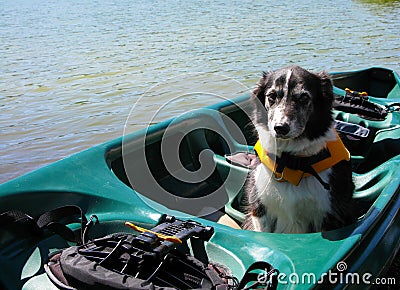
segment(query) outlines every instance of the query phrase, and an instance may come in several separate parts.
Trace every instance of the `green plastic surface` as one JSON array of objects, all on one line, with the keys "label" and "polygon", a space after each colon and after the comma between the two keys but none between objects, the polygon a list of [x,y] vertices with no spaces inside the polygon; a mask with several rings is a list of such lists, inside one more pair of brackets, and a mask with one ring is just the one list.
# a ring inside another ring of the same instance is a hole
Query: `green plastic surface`
[{"label": "green plastic surface", "polygon": [[[385,121],[370,121],[349,113],[335,112],[336,118],[368,127],[375,136],[361,154],[353,157],[361,171],[354,170],[356,189],[354,196],[360,203],[360,218],[356,224],[329,232],[304,234],[284,234],[262,233],[233,229],[202,218],[189,217],[216,228],[215,233],[207,246],[210,259],[229,266],[236,277],[241,278],[246,268],[256,261],[266,260],[286,276],[279,285],[279,289],[300,288],[343,288],[345,284],[290,282],[289,277],[307,277],[312,274],[318,280],[329,270],[339,272],[336,268],[338,262],[347,262],[347,273],[370,273],[375,278],[388,263],[398,249],[400,228],[398,209],[400,204],[400,155],[387,152],[385,148],[391,142],[400,147],[400,112],[391,112]],[[123,223],[127,219],[147,228],[153,226],[163,213],[183,215],[160,205],[150,206],[151,202],[131,187],[125,173],[122,158],[122,137],[92,148],[0,185],[0,212],[12,209],[18,209],[35,216],[47,210],[67,204],[74,204],[82,207],[87,217],[96,213],[100,221],[92,235],[99,236],[124,230]],[[67,246],[60,238],[54,236],[37,243],[22,241],[0,249],[0,288],[17,289],[51,288],[52,284],[40,269],[47,253]],[[227,163],[223,155],[231,152],[226,152],[220,140],[212,132],[204,131],[187,137],[187,144],[198,149],[211,149],[214,153],[214,159],[218,174],[206,186],[218,181],[222,182],[230,172],[242,176],[247,170]],[[189,120],[207,118],[219,126],[225,127],[219,116],[220,112],[233,119],[244,132],[248,121],[237,105],[246,105],[250,96],[246,95],[211,107],[213,111],[201,109],[193,113]],[[244,216],[240,211],[240,191],[231,191],[235,184],[226,184],[226,189],[229,199],[223,210],[240,223]],[[400,101],[399,75],[389,70],[378,69],[379,75],[390,73],[395,82],[393,88],[387,89],[391,98],[370,98],[380,104],[390,104]],[[149,147],[160,141],[163,132],[170,121],[150,127],[147,143]],[[140,148],[137,141],[147,132],[143,130],[126,137],[127,151],[133,153]],[[233,136],[228,142],[238,151],[252,150],[244,144],[239,144]],[[176,125],[178,133],[181,127],[193,124],[186,119]],[[346,73],[332,74],[334,78],[346,79]],[[367,166],[379,159],[379,163],[371,169]],[[148,165],[157,171],[157,161]],[[335,92],[340,94],[344,88],[335,87]],[[186,189],[185,185],[179,184],[177,190]],[[200,196],[207,193],[207,188],[202,192],[195,192]],[[249,144],[255,140],[246,135]],[[349,72],[352,77],[358,72]],[[368,73],[374,75],[372,69]],[[152,154],[158,154],[156,149]]]}]

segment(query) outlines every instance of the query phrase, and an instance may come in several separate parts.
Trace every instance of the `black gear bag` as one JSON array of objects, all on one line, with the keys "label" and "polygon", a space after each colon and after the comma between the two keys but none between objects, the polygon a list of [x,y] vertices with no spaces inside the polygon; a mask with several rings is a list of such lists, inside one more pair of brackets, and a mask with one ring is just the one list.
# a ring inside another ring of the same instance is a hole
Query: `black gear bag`
[{"label": "black gear bag", "polygon": [[[206,242],[213,236],[214,228],[189,220],[181,220],[171,216],[163,215],[157,226],[148,230],[127,222],[128,226],[139,233],[117,233],[90,240],[88,238],[88,231],[91,226],[98,222],[97,216],[92,216],[88,221],[78,206],[65,206],[45,213],[36,218],[20,212],[10,211],[0,215],[0,223],[7,228],[4,237],[0,235],[0,240],[3,245],[13,243],[17,240],[28,238],[33,241],[38,241],[52,234],[59,234],[62,238],[77,244],[49,254],[49,260],[45,262],[44,269],[52,283],[59,289],[131,289],[142,290],[151,289],[155,290],[168,289],[226,290],[231,289],[275,289],[277,285],[277,276],[279,272],[268,263],[263,261],[252,264],[244,275],[241,281],[234,277],[227,266],[209,261],[205,246]],[[80,231],[72,231],[67,226],[71,221],[81,223]],[[262,282],[256,278],[262,275]],[[27,231],[28,227],[34,230]]]},{"label": "black gear bag", "polygon": [[356,114],[366,119],[378,121],[386,120],[385,119],[388,114],[390,108],[384,107],[375,103],[370,101],[367,92],[361,92],[353,91],[347,88],[345,90],[345,96],[336,96],[333,104],[333,108],[340,111]]}]

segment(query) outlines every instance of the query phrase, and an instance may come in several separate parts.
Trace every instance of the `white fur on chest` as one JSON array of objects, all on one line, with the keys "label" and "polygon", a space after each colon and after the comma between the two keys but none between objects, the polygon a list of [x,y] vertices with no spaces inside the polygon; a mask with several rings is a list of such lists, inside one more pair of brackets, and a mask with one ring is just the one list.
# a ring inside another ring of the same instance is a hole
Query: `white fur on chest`
[{"label": "white fur on chest", "polygon": [[[262,164],[256,167],[254,174],[255,182],[255,188],[258,196],[266,208],[266,216],[258,218],[253,218],[253,222],[255,230],[268,232],[272,231],[280,233],[301,233],[308,232],[311,224],[318,232],[320,230],[324,219],[327,213],[331,212],[331,204],[329,191],[325,190],[319,181],[313,176],[303,178],[297,187],[289,182],[279,182],[274,179],[271,171]],[[329,169],[319,173],[320,177],[325,181],[329,181],[331,169]]]}]

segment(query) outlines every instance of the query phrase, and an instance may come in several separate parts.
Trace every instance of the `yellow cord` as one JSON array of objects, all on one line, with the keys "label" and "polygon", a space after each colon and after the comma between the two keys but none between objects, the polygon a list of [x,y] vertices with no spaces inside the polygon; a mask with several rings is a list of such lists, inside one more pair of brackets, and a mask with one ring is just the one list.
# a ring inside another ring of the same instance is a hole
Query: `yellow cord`
[{"label": "yellow cord", "polygon": [[154,234],[159,238],[163,240],[172,242],[182,244],[182,240],[174,236],[169,236],[161,234],[156,232],[137,226],[130,222],[125,222],[125,225],[134,230],[138,232],[142,233],[146,232]]}]

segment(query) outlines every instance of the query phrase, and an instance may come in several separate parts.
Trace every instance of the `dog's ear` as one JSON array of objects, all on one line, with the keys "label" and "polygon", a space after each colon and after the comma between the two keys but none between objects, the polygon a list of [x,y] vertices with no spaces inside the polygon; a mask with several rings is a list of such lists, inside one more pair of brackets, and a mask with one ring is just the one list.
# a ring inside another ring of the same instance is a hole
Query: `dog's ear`
[{"label": "dog's ear", "polygon": [[322,96],[331,103],[333,103],[333,85],[332,80],[330,76],[327,72],[324,71],[317,74],[320,79],[321,89]]},{"label": "dog's ear", "polygon": [[261,78],[260,79],[257,84],[257,86],[252,92],[252,97],[258,98],[258,100],[263,104],[261,105],[265,106],[265,96],[266,80],[268,76],[270,73],[264,71]]}]

